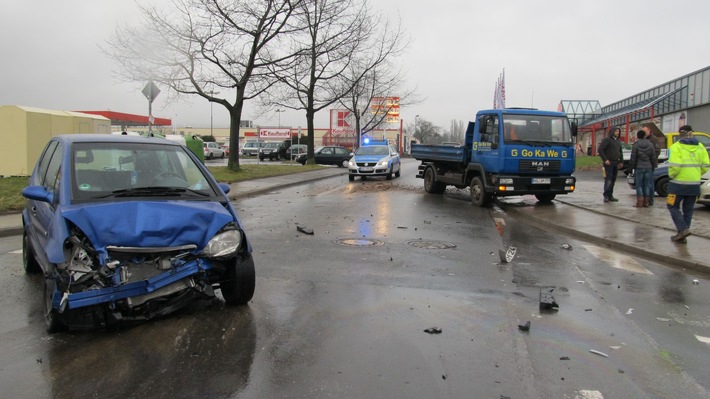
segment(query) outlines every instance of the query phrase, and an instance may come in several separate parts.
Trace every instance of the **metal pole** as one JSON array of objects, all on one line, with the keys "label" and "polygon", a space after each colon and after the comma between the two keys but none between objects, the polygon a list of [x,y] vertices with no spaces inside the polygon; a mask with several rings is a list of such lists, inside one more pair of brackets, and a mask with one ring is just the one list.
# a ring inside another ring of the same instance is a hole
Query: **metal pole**
[{"label": "metal pole", "polygon": [[[210,98],[210,134],[213,138],[214,137],[213,132],[213,102]],[[209,92],[210,96],[212,96],[220,94],[220,92],[210,91]]]}]

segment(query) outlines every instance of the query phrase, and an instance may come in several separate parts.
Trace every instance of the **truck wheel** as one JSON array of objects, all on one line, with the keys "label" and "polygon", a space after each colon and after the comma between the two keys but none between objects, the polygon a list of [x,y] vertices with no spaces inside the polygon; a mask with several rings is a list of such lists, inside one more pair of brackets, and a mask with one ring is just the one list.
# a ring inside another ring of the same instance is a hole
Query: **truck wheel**
[{"label": "truck wheel", "polygon": [[535,194],[535,196],[538,200],[539,201],[543,203],[550,203],[556,196],[556,194]]},{"label": "truck wheel", "polygon": [[433,168],[430,167],[426,169],[424,176],[424,187],[426,192],[436,194],[442,194],[446,189],[446,185],[440,182],[436,181],[435,174]]},{"label": "truck wheel", "polygon": [[655,189],[659,196],[664,197],[666,197],[668,193],[668,188],[669,178],[667,177],[663,177],[657,181],[655,185]]},{"label": "truck wheel", "polygon": [[480,178],[481,177],[474,177],[471,182],[470,187],[471,200],[474,205],[481,207],[487,206],[491,199],[491,195],[490,195],[485,192],[485,188]]},{"label": "truck wheel", "polygon": [[250,254],[246,259],[239,261],[235,260],[233,265],[228,265],[225,281],[220,282],[220,289],[224,298],[226,303],[230,305],[243,305],[248,303],[252,299],[255,289],[255,267],[253,259]]}]

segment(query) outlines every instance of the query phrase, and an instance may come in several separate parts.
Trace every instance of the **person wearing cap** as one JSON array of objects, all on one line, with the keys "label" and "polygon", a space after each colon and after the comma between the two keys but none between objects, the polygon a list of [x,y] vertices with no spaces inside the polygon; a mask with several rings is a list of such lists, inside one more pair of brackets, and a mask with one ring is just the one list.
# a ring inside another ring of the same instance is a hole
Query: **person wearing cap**
[{"label": "person wearing cap", "polygon": [[691,224],[695,202],[698,195],[700,196],[701,178],[710,168],[710,161],[706,148],[692,137],[692,127],[684,124],[679,130],[679,140],[669,148],[669,175],[668,194],[666,200],[671,217],[676,227],[677,234],[671,237],[672,241],[678,243],[686,243],[686,237],[691,234],[689,230]]},{"label": "person wearing cap", "polygon": [[603,162],[604,172],[604,189],[603,194],[604,202],[619,202],[613,195],[614,186],[617,178],[618,170],[623,168],[623,159],[622,148],[619,139],[621,132],[620,127],[614,127],[610,130],[609,135],[602,140],[598,148],[598,152]]}]

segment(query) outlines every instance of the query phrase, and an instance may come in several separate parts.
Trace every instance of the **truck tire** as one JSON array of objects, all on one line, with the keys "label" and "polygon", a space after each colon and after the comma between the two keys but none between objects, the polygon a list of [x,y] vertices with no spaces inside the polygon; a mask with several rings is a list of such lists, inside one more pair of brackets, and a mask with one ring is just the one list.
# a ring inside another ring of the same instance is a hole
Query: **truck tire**
[{"label": "truck tire", "polygon": [[535,194],[535,196],[538,200],[539,202],[546,203],[550,203],[556,196],[556,194]]},{"label": "truck tire", "polygon": [[436,181],[435,174],[433,168],[430,167],[426,169],[424,176],[424,187],[426,192],[434,194],[442,194],[446,189],[446,185],[440,182]]},{"label": "truck tire", "polygon": [[471,200],[473,204],[480,207],[484,207],[488,205],[491,200],[492,196],[485,192],[485,187],[482,182],[481,178],[477,176],[472,179],[470,186]]}]

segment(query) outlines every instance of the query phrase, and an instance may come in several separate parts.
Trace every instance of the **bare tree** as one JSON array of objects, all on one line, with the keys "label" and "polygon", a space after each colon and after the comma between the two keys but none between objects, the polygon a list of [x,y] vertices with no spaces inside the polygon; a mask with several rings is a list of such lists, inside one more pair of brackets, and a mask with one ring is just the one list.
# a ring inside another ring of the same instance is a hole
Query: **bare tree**
[{"label": "bare tree", "polygon": [[[389,21],[384,21],[377,19],[374,25],[380,33],[374,36],[376,42],[369,46],[376,55],[371,58],[365,58],[352,63],[348,71],[342,77],[344,87],[353,87],[348,94],[339,100],[342,107],[350,111],[355,116],[355,125],[358,141],[355,147],[359,146],[360,133],[366,133],[387,124],[386,118],[396,104],[381,100],[395,97],[399,98],[396,106],[400,107],[415,104],[421,101],[414,89],[407,89],[404,84],[404,72],[394,64],[394,60],[403,53],[409,43],[405,39],[400,25],[392,26]],[[367,70],[363,75],[362,70]],[[377,109],[370,113],[373,108]]]},{"label": "bare tree", "polygon": [[419,117],[416,125],[416,129],[412,136],[421,142],[419,143],[426,144],[431,144],[436,142],[440,136],[440,132],[441,128],[432,124],[430,121],[428,121],[421,117]]},{"label": "bare tree", "polygon": [[[230,115],[230,148],[238,149],[239,129],[244,103],[261,95],[275,83],[268,71],[289,66],[294,56],[279,50],[284,36],[289,36],[299,29],[297,25],[289,23],[295,11],[300,9],[302,0],[248,0],[240,1],[218,0],[173,0],[173,7],[168,8],[142,7],[142,27],[118,29],[113,39],[108,42],[108,53],[122,67],[119,73],[123,78],[134,81],[155,81],[169,87],[171,96],[195,95],[225,107]],[[233,170],[239,170],[239,151],[230,151],[228,167]]]},{"label": "bare tree", "polygon": [[[266,102],[275,106],[305,111],[307,123],[308,162],[313,163],[314,139],[314,122],[315,114],[337,102],[352,90],[361,77],[383,62],[386,51],[372,51],[368,46],[373,43],[372,37],[376,32],[371,11],[366,0],[304,0],[300,5],[297,18],[303,30],[302,34],[293,36],[292,46],[288,53],[299,53],[299,58],[290,70],[272,68],[273,75],[279,76],[282,87],[278,93],[274,93]],[[352,71],[357,71],[352,80],[348,81],[342,78]],[[363,67],[354,65],[359,62]]]}]

